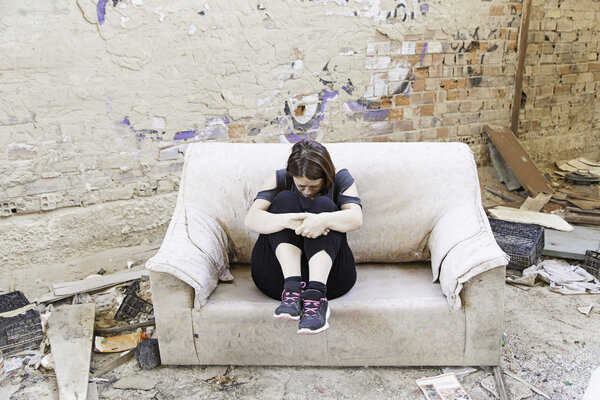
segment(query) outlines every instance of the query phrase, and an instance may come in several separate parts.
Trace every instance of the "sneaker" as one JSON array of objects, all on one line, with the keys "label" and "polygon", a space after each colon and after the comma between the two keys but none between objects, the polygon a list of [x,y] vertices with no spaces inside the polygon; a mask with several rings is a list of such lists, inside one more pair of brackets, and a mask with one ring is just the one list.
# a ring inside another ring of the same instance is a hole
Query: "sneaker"
[{"label": "sneaker", "polygon": [[283,288],[281,304],[276,309],[273,316],[275,319],[299,320],[301,315],[301,297],[302,289],[306,284],[303,282],[298,282],[297,286],[292,283],[291,288]]},{"label": "sneaker", "polygon": [[312,289],[308,289],[302,293],[303,312],[298,327],[298,334],[316,334],[324,331],[329,328],[328,321],[330,314],[330,310],[328,306],[328,300],[322,296],[320,291]]}]

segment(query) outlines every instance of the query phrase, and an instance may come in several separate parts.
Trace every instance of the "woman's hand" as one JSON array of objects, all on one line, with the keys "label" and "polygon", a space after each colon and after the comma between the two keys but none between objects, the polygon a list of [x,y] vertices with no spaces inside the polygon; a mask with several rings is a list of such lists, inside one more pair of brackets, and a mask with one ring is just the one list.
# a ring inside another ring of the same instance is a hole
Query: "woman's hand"
[{"label": "woman's hand", "polygon": [[311,214],[305,213],[288,213],[284,214],[279,214],[283,216],[284,220],[283,225],[288,229],[290,229],[295,230],[299,228],[303,222],[304,219]]},{"label": "woman's hand", "polygon": [[305,213],[303,220],[299,226],[295,230],[295,234],[310,238],[316,238],[322,235],[326,235],[329,231],[327,224],[326,214],[319,214]]}]

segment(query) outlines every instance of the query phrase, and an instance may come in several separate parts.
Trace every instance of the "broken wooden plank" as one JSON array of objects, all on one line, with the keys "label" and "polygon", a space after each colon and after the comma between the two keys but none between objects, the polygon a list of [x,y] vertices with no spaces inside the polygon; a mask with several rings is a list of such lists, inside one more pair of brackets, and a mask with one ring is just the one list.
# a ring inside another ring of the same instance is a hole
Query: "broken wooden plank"
[{"label": "broken wooden plank", "polygon": [[576,191],[570,189],[562,188],[559,191],[573,198],[590,201],[600,201],[600,197],[593,197],[581,194]]},{"label": "broken wooden plank", "polygon": [[497,149],[491,141],[489,144],[490,157],[494,168],[497,174],[498,180],[503,183],[509,191],[515,190],[521,187],[520,183],[502,157]]},{"label": "broken wooden plank", "polygon": [[509,202],[523,201],[524,199],[517,195],[515,195],[511,193],[504,193],[499,189],[485,185],[484,184],[484,189],[496,196],[501,198]]},{"label": "broken wooden plank", "polygon": [[577,199],[567,198],[567,201],[572,204],[583,210],[592,210],[599,209],[600,207],[600,202],[595,201],[583,200]]},{"label": "broken wooden plank", "polygon": [[577,159],[577,160],[587,165],[594,167],[600,167],[600,162],[595,162],[588,159],[584,157],[581,157]]},{"label": "broken wooden plank", "polygon": [[506,162],[521,184],[530,195],[536,196],[540,193],[544,193],[553,194],[552,188],[525,151],[509,127],[491,127],[485,124],[484,129]]},{"label": "broken wooden plank", "polygon": [[600,216],[591,215],[575,214],[571,212],[567,212],[564,218],[564,220],[571,223],[593,225],[600,226]]},{"label": "broken wooden plank", "polygon": [[95,310],[95,303],[75,305],[66,305],[54,310],[49,318],[47,332],[49,338],[54,362],[59,394],[59,399],[87,400],[89,372],[91,357]]},{"label": "broken wooden plank", "polygon": [[580,161],[576,159],[572,160],[570,160],[566,163],[570,166],[573,167],[577,170],[572,172],[588,172],[593,175],[600,176],[600,167],[597,167],[591,166]]},{"label": "broken wooden plank", "polygon": [[498,392],[498,396],[500,400],[509,400],[508,389],[502,373],[502,366],[493,366],[492,368],[497,391]]},{"label": "broken wooden plank", "polygon": [[56,296],[51,292],[48,293],[41,296],[40,296],[34,300],[35,303],[40,304],[44,303],[45,304],[49,304],[66,298],[70,296],[71,295],[60,296]]},{"label": "broken wooden plank", "polygon": [[544,213],[521,210],[514,209],[506,207],[496,207],[487,211],[495,218],[512,222],[535,224],[563,231],[572,231],[573,227],[560,217],[556,215]]},{"label": "broken wooden plank", "polygon": [[94,330],[94,334],[99,335],[110,335],[136,329],[151,326],[155,326],[155,319],[150,320],[132,324],[122,326],[106,328],[97,328]]},{"label": "broken wooden plank", "polygon": [[534,198],[528,197],[524,202],[519,209],[529,211],[540,212],[548,202],[552,196],[552,194],[540,193]]},{"label": "broken wooden plank", "polygon": [[66,296],[93,291],[122,283],[123,282],[134,280],[149,275],[148,271],[145,269],[139,269],[137,270],[128,270],[113,274],[100,276],[93,276],[83,280],[53,284],[54,296]]},{"label": "broken wooden plank", "polygon": [[579,260],[584,260],[586,250],[600,251],[600,230],[580,226],[574,226],[574,230],[570,232],[566,232],[549,229],[545,229],[545,244],[542,255]]},{"label": "broken wooden plank", "polygon": [[135,353],[135,350],[129,350],[122,353],[117,357],[102,368],[92,374],[90,378],[97,378],[110,371],[127,362],[132,359]]},{"label": "broken wooden plank", "polygon": [[600,210],[581,210],[583,209],[568,206],[567,205],[566,210],[569,211],[577,213],[595,215],[600,215]]}]

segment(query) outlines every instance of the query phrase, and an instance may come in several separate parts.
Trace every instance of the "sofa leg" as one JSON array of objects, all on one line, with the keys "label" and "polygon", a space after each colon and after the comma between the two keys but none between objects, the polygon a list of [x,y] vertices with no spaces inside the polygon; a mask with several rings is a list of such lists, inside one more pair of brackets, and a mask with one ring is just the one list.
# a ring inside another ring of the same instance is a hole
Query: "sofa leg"
[{"label": "sofa leg", "polygon": [[497,390],[500,400],[510,400],[509,395],[501,366],[492,367]]}]

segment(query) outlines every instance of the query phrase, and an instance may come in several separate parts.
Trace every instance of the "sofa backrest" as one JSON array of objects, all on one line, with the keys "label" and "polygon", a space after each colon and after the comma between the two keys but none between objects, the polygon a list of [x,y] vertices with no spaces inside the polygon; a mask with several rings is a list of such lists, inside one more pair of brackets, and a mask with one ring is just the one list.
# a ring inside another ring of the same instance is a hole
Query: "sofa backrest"
[{"label": "sofa backrest", "polygon": [[[348,240],[357,262],[390,262],[424,260],[429,258],[427,243],[432,229],[440,218],[450,209],[467,205],[481,205],[477,171],[472,152],[467,145],[460,143],[325,143],[337,170],[347,168],[355,180],[363,206],[364,223],[360,230],[348,233]],[[247,231],[244,225],[245,215],[264,179],[278,169],[285,168],[292,144],[193,143],[187,147],[178,207],[183,199],[185,206],[200,209],[215,218],[227,233],[230,243],[231,262],[249,262],[257,234]]]}]

